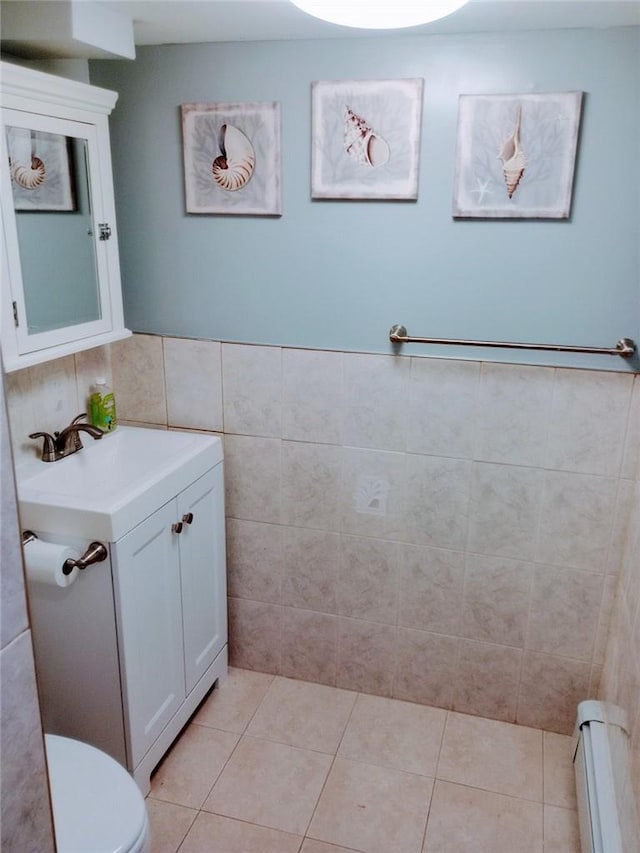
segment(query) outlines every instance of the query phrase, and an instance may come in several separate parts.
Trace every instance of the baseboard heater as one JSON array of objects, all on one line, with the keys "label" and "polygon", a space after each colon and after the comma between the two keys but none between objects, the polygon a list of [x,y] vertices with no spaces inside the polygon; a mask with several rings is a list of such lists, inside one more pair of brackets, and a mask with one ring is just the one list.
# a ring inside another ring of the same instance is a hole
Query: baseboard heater
[{"label": "baseboard heater", "polygon": [[595,700],[587,700],[578,704],[576,726],[576,746],[574,758],[579,827],[582,853],[631,853],[624,850],[621,829],[619,792],[628,764],[628,737],[621,709]]}]

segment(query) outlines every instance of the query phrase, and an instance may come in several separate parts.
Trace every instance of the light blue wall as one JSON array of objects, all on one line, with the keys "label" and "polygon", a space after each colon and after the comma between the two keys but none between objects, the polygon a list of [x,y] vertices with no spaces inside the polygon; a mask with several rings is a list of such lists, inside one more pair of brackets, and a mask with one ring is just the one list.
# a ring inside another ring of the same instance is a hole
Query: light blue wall
[{"label": "light blue wall", "polygon": [[[631,28],[476,35],[190,45],[140,48],[135,62],[103,61],[89,63],[92,82],[121,92],[111,123],[126,319],[133,330],[235,341],[381,352],[389,352],[388,329],[400,321],[415,335],[613,346],[623,334],[640,340],[639,228],[640,216],[640,31]],[[464,93],[575,91],[586,92],[571,221],[453,221],[451,215],[458,95]],[[397,78],[425,78],[419,202],[310,201],[310,83],[314,80]],[[181,102],[280,101],[283,118],[283,213],[280,219],[185,214],[180,113]],[[623,359],[413,346],[404,352],[625,369]]]}]

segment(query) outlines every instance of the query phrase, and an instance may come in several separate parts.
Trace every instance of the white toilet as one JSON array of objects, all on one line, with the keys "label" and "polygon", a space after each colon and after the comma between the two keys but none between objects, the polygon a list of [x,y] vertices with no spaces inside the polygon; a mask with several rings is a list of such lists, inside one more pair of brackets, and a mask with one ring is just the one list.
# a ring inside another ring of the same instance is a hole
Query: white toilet
[{"label": "white toilet", "polygon": [[45,734],[45,740],[57,849],[58,853],[150,853],[150,834],[145,802],[141,792],[132,778],[122,766],[105,753],[85,743],[56,735]]}]

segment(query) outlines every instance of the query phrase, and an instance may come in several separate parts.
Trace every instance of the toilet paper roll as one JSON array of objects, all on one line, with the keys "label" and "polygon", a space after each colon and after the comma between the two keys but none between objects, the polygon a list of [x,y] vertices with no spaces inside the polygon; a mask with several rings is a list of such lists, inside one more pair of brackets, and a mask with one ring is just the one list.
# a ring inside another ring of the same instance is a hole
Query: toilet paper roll
[{"label": "toilet paper roll", "polygon": [[63,572],[63,565],[67,559],[76,559],[80,556],[78,550],[68,546],[46,542],[40,539],[33,539],[24,546],[25,565],[27,578],[30,582],[63,587],[67,587],[75,581],[79,571],[76,566],[67,576]]}]

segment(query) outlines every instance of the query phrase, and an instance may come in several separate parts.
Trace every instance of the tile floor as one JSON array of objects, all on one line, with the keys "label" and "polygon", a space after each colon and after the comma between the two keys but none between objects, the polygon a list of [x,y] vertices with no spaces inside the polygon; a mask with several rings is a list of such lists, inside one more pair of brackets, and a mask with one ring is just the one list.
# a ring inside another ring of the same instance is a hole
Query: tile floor
[{"label": "tile floor", "polygon": [[148,805],[153,836],[152,853],[460,853],[579,853],[570,738],[562,735],[405,702],[232,668],[227,679],[211,693],[153,776]]}]

